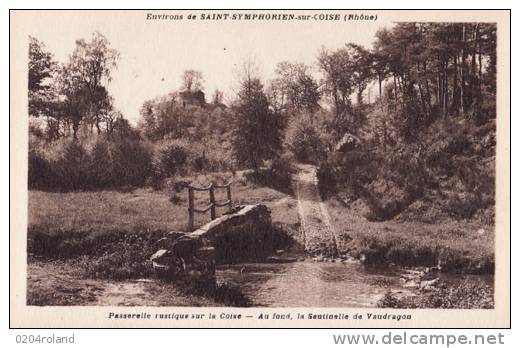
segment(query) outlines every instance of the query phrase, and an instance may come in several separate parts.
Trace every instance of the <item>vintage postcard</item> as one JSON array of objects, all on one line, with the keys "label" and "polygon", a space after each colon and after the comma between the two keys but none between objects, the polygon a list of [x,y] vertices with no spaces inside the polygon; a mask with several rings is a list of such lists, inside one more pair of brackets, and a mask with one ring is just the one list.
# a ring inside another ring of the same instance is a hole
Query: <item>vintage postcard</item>
[{"label": "vintage postcard", "polygon": [[12,327],[94,327],[98,328],[149,327],[374,327],[510,327],[510,12],[506,10],[148,10],[11,10],[10,15],[10,127],[11,136],[10,319]]}]

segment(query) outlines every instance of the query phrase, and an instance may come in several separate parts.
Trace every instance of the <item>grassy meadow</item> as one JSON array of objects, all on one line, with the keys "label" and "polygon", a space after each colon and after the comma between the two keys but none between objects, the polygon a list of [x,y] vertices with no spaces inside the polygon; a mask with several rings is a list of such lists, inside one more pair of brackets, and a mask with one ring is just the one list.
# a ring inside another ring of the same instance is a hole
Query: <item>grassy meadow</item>
[{"label": "grassy meadow", "polygon": [[[169,231],[187,231],[188,221],[188,204],[187,189],[156,191],[150,188],[140,188],[128,191],[97,191],[60,193],[39,191],[29,191],[28,237],[29,241],[29,252],[54,258],[87,254],[99,254],[104,248],[103,244],[109,244],[133,235],[145,239],[156,240]],[[290,195],[264,186],[258,186],[236,175],[232,188],[233,205],[264,203],[271,209],[273,222],[284,225],[289,231],[297,231],[298,221],[296,202]],[[193,182],[199,185],[206,185],[213,180],[223,182],[234,177],[230,174],[199,175]],[[207,192],[195,192],[195,207],[207,206],[209,198]],[[205,214],[195,214],[195,228],[210,221],[209,212]],[[215,190],[216,201],[223,201],[227,199],[225,190]],[[225,212],[226,208],[218,208],[217,216]]]}]

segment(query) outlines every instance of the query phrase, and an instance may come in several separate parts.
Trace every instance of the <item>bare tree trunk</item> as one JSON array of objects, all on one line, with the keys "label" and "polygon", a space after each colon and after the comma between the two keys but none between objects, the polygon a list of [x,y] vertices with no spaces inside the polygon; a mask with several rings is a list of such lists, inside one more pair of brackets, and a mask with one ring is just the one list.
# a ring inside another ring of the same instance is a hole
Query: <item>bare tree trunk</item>
[{"label": "bare tree trunk", "polygon": [[457,102],[459,100],[458,95],[459,91],[458,80],[459,75],[458,70],[459,70],[458,65],[458,56],[454,54],[453,59],[453,70],[454,68],[453,75],[453,81],[452,100],[452,104],[455,111],[457,111],[459,106]]},{"label": "bare tree trunk", "polygon": [[362,106],[363,104],[363,94],[362,96],[363,91],[362,86],[358,86],[357,100],[358,106]]},{"label": "bare tree trunk", "polygon": [[446,118],[448,114],[449,97],[448,92],[448,84],[447,65],[448,65],[447,60],[443,63],[443,117]]},{"label": "bare tree trunk", "polygon": [[472,55],[471,65],[470,94],[470,104],[474,103],[473,102],[474,97],[475,93],[475,81],[477,79],[476,74],[477,76],[476,69],[476,60],[477,48],[478,40],[479,24],[476,24],[475,26],[473,38],[473,42]]},{"label": "bare tree trunk", "polygon": [[397,110],[398,100],[398,95],[397,97],[398,92],[397,87],[397,78],[395,74],[393,75],[394,87],[394,98],[395,102],[394,106],[395,110]]},{"label": "bare tree trunk", "polygon": [[437,100],[436,104],[440,107],[442,107],[441,102],[442,104],[443,99],[442,90],[441,75],[441,71],[440,64],[437,69]]},{"label": "bare tree trunk", "polygon": [[383,147],[384,151],[386,151],[387,145],[387,128],[386,121],[383,115]]},{"label": "bare tree trunk", "polygon": [[425,81],[426,95],[426,99],[428,107],[428,117],[432,116],[431,115],[432,106],[431,103],[431,91],[429,83],[429,78],[427,72],[426,62],[424,62],[423,65],[423,74],[425,75],[424,79]]},{"label": "bare tree trunk", "polygon": [[460,74],[461,81],[460,100],[460,106],[461,114],[464,115],[465,111],[465,93],[466,85],[465,74],[466,66],[465,62],[466,58],[466,28],[464,22],[462,25],[462,47],[461,51]]},{"label": "bare tree trunk", "polygon": [[384,112],[383,102],[382,93],[382,79],[381,75],[378,74],[378,78],[379,96],[379,101],[380,107],[382,112]]},{"label": "bare tree trunk", "polygon": [[478,96],[480,97],[482,89],[482,79],[483,81],[482,74],[482,53],[481,48],[480,35],[477,39],[478,45],[478,63],[479,67],[478,74]]},{"label": "bare tree trunk", "polygon": [[427,115],[428,113],[427,107],[425,99],[425,95],[424,94],[423,89],[420,82],[418,82],[418,85],[420,97],[421,101],[422,113]]}]

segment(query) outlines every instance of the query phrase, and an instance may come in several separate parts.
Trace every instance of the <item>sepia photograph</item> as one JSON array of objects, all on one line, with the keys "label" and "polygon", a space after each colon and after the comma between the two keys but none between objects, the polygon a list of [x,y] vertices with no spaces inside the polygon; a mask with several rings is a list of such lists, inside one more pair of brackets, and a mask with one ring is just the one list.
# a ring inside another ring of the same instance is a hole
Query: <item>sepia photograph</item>
[{"label": "sepia photograph", "polygon": [[[509,191],[509,181],[498,181],[497,158],[509,157],[509,149],[499,154],[498,128],[509,123],[508,104],[497,113],[500,62],[509,69],[509,57],[498,50],[499,35],[510,35],[497,29],[499,20],[509,22],[509,12],[483,12],[449,20],[433,11],[402,15],[397,11],[243,11],[157,11],[41,11],[12,11],[11,30],[24,39],[12,60],[16,60],[25,90],[19,113],[11,113],[11,122],[25,124],[21,156],[27,155],[24,174],[16,178],[26,184],[25,229],[17,232],[21,249],[18,276],[25,285],[16,295],[26,308],[110,308],[105,319],[126,318],[129,309],[143,307],[160,309],[155,319],[164,319],[185,311],[161,312],[160,307],[213,308],[278,308],[269,315],[290,321],[298,317],[285,308],[326,309],[321,312],[304,312],[303,319],[345,319],[327,309],[369,309],[368,319],[411,320],[415,309],[495,310],[497,301],[509,302],[509,289],[498,298],[496,284],[509,284],[509,271],[497,273],[497,249],[509,260],[508,200],[496,190]],[[216,310],[217,319],[237,319],[250,315]],[[502,132],[502,146],[509,144],[509,135]]]}]

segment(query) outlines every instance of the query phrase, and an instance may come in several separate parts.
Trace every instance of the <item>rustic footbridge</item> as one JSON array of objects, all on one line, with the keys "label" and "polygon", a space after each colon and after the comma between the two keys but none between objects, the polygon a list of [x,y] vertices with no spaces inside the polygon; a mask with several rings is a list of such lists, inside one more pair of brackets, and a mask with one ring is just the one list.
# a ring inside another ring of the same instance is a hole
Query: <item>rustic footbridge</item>
[{"label": "rustic footbridge", "polygon": [[[207,281],[214,281],[215,269],[215,264],[224,264],[252,260],[260,260],[272,253],[279,241],[279,237],[271,224],[270,210],[264,205],[260,204],[233,207],[231,192],[232,181],[222,185],[211,184],[205,187],[187,185],[188,193],[188,232],[170,232],[156,244],[159,250],[151,257],[154,268],[164,275],[170,278],[177,278],[184,275],[194,275]],[[195,208],[194,197],[194,191],[209,192],[209,204],[203,208],[199,209]],[[206,214],[209,210],[211,221],[194,231],[194,213]],[[225,189],[227,193],[227,200],[219,203],[215,199],[215,189]],[[216,207],[228,207],[227,212],[217,218]],[[176,251],[181,247],[180,254]],[[182,258],[179,264],[179,254]]]},{"label": "rustic footbridge", "polygon": [[[228,213],[232,210],[233,204],[232,206],[231,190],[232,180],[226,184],[222,185],[219,185],[211,183],[206,187],[198,187],[190,184],[187,186],[188,190],[188,210],[189,216],[188,227],[189,231],[193,231],[194,227],[194,213],[205,213],[210,211],[210,216],[211,220],[216,219],[216,208],[228,206]],[[194,208],[194,191],[209,192],[209,204],[205,207],[201,209]],[[227,200],[219,203],[215,201],[215,189],[226,189],[227,193]]]}]

